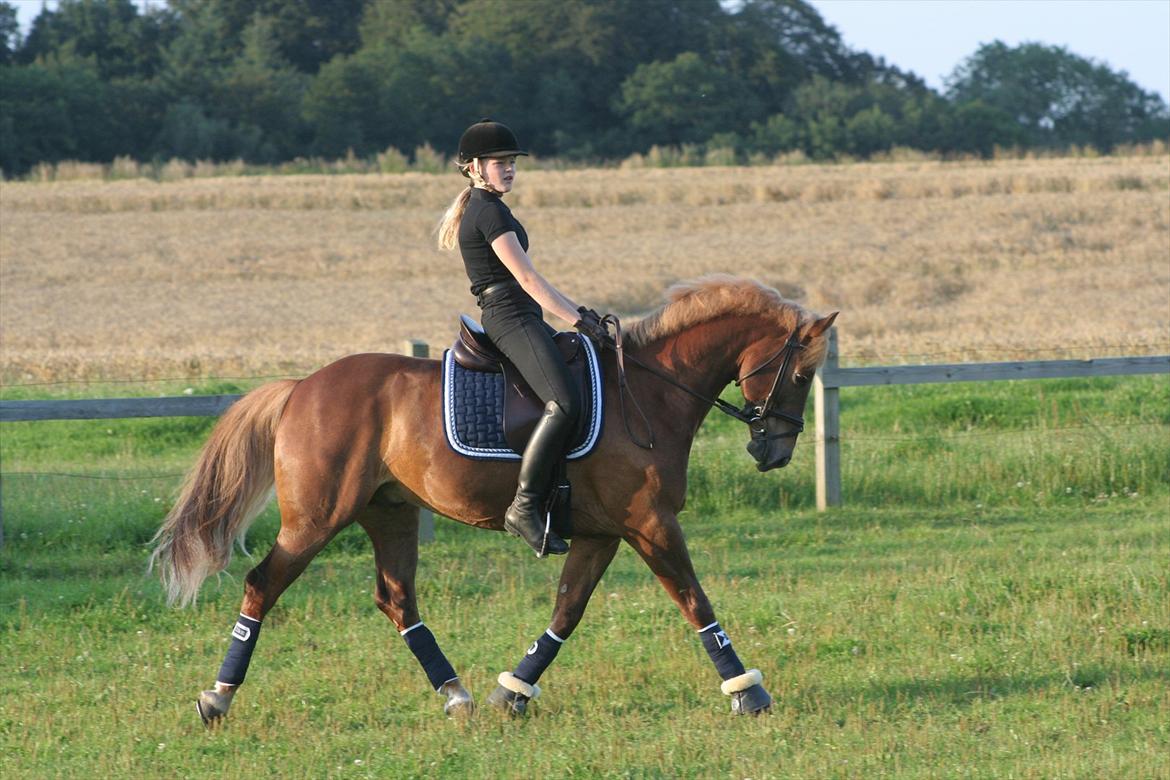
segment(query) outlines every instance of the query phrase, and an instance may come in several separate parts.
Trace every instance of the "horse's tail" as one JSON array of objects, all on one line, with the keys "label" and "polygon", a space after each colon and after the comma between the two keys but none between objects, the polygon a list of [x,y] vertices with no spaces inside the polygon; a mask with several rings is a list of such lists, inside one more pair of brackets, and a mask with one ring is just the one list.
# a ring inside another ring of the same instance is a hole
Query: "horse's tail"
[{"label": "horse's tail", "polygon": [[178,499],[152,541],[157,544],[150,558],[150,569],[157,564],[169,605],[178,602],[182,607],[194,601],[201,583],[210,575],[226,568],[231,560],[233,541],[237,541],[245,553],[244,538],[249,525],[264,507],[274,482],[274,447],[276,430],[286,402],[297,382],[283,379],[258,388],[230,407],[216,425],[197,462],[187,476]]}]

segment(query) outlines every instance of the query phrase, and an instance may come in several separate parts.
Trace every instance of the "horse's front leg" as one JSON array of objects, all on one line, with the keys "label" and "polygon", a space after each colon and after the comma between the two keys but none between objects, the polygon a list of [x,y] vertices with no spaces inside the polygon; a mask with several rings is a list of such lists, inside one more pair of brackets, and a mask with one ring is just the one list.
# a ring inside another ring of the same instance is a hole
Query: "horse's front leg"
[{"label": "horse's front leg", "polygon": [[627,531],[627,540],[653,571],[689,622],[698,630],[701,641],[722,680],[721,690],[732,697],[732,711],[737,714],[756,714],[769,710],[772,700],[762,685],[762,676],[758,669],[746,670],[733,648],[731,640],[719,624],[709,600],[701,588],[691,562],[683,533],[673,513],[660,513],[652,516],[643,524]]},{"label": "horse's front leg", "polygon": [[512,715],[524,715],[529,700],[536,698],[541,693],[537,682],[581,620],[588,602],[598,582],[614,556],[621,539],[614,537],[578,537],[573,539],[560,579],[556,603],[550,627],[532,643],[526,654],[512,672],[502,672],[498,678],[498,686],[488,698],[490,704]]}]

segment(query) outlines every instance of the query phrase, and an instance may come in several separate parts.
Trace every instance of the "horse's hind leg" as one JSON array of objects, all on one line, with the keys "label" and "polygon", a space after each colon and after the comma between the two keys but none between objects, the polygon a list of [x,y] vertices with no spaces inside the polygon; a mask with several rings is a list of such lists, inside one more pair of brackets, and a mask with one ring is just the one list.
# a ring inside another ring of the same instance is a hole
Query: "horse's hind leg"
[{"label": "horse's hind leg", "polygon": [[475,710],[471,695],[463,686],[453,668],[439,647],[433,634],[420,618],[417,606],[415,580],[418,558],[418,540],[419,520],[417,507],[403,503],[387,503],[379,500],[357,519],[369,536],[373,545],[378,575],[375,592],[375,600],[378,607],[393,623],[422,667],[432,687],[446,697],[444,712],[449,716],[467,717]]},{"label": "horse's hind leg", "polygon": [[283,592],[290,586],[334,535],[352,521],[354,513],[351,507],[339,507],[322,522],[316,522],[299,512],[294,503],[280,500],[282,524],[274,545],[265,558],[247,574],[245,581],[245,592],[238,620],[232,630],[232,641],[219,672],[214,689],[202,692],[197,703],[198,712],[206,725],[226,716],[236,692],[244,680],[255,647],[262,622]]}]

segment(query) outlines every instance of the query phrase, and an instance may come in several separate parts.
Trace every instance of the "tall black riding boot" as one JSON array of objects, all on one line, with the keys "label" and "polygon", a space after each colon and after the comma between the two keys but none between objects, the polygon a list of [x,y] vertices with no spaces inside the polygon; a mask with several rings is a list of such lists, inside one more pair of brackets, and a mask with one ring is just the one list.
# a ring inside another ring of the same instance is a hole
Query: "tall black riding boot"
[{"label": "tall black riding boot", "polygon": [[545,409],[526,446],[522,458],[516,496],[505,514],[505,527],[508,532],[524,539],[539,557],[564,554],[568,551],[568,544],[551,530],[546,531],[546,514],[544,510],[556,464],[563,454],[566,441],[571,432],[572,421],[555,401],[546,403]]}]

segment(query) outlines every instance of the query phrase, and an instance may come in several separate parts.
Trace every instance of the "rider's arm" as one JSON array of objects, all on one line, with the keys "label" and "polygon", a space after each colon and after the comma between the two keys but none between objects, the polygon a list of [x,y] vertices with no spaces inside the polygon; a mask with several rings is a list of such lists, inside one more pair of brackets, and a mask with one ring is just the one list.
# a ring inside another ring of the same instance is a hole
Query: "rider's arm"
[{"label": "rider's arm", "polygon": [[577,304],[560,292],[535,269],[531,260],[520,244],[516,232],[510,231],[495,238],[491,243],[492,248],[501,261],[525,291],[542,306],[544,310],[571,324],[575,323],[579,318]]}]

